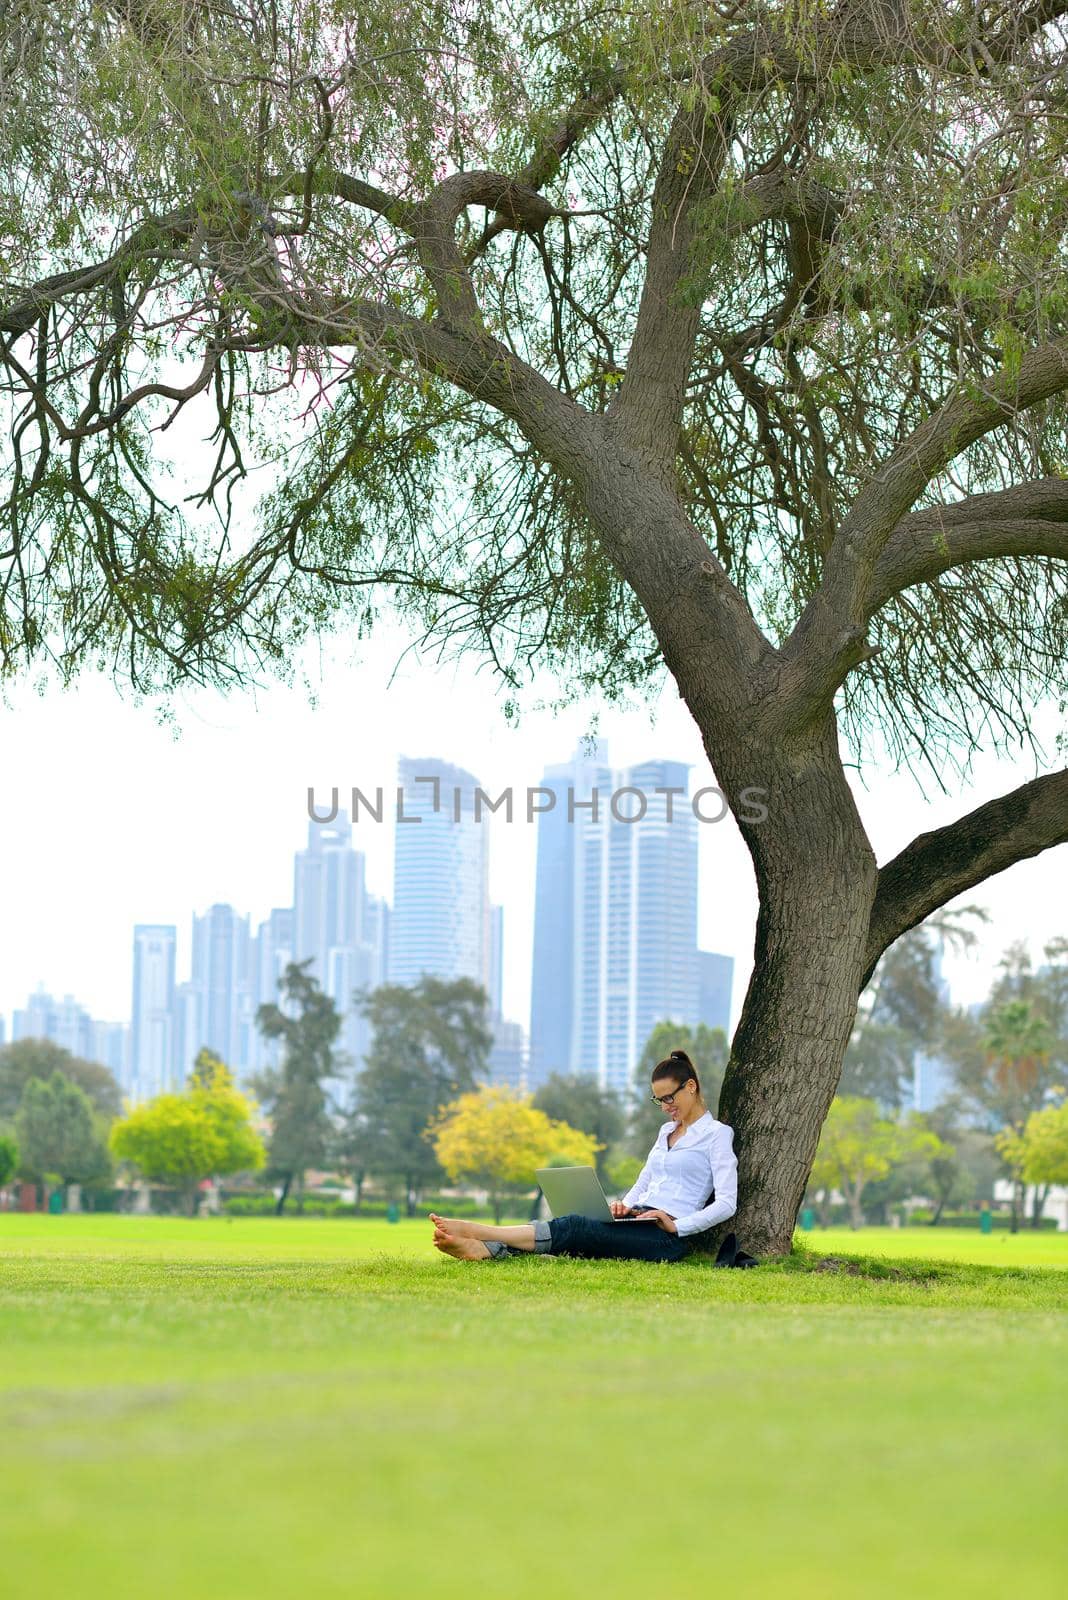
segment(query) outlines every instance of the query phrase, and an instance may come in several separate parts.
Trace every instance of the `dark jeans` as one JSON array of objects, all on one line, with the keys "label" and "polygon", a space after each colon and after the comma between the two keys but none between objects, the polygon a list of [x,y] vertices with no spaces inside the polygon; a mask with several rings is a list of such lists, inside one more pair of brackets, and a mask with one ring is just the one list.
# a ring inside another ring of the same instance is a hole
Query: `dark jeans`
[{"label": "dark jeans", "polygon": [[676,1262],[691,1254],[691,1240],[666,1231],[655,1223],[605,1222],[569,1213],[536,1227],[536,1235],[547,1226],[550,1241],[536,1240],[536,1249],[556,1255],[621,1258],[660,1262]]}]

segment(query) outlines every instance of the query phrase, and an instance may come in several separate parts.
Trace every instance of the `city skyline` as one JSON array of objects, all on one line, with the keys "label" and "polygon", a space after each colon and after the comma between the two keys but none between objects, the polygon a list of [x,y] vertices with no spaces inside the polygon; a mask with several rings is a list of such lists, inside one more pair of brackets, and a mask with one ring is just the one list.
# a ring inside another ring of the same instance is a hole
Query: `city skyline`
[{"label": "city skyline", "polygon": [[[411,651],[398,660],[404,639],[361,642],[358,666],[325,648],[294,662],[295,684],[268,682],[227,697],[214,690],[178,690],[162,713],[152,701],[123,700],[109,680],[86,674],[67,690],[8,685],[0,715],[5,782],[0,785],[0,820],[19,847],[8,851],[0,891],[8,915],[0,929],[0,1013],[7,1023],[41,982],[53,995],[74,995],[95,1018],[129,1015],[130,931],[135,923],[176,923],[178,971],[189,971],[191,911],[221,900],[248,911],[257,923],[291,898],[291,858],[307,830],[307,787],[391,785],[399,755],[446,746],[451,761],[479,774],[493,791],[529,783],[592,730],[605,736],[620,766],[666,756],[690,762],[695,787],[716,782],[691,719],[669,679],[648,703],[613,704],[593,695],[563,709],[550,704],[557,687],[547,676],[530,680],[517,724],[506,720],[496,682],[467,659],[440,664]],[[1029,752],[978,752],[970,775],[898,772],[876,749],[853,788],[879,860],[886,861],[920,831],[939,826],[1041,770]],[[946,973],[955,1003],[969,1004],[987,993],[1007,945],[1022,939],[1039,965],[1044,943],[1064,929],[1060,908],[1068,899],[1068,851],[1061,849],[1013,867],[962,898],[990,909],[975,952],[947,954]],[[757,893],[748,854],[731,818],[699,832],[699,943],[735,957],[733,1026],[736,1022],[752,958]],[[535,830],[519,819],[510,826],[495,818],[490,890],[512,926],[503,971],[504,1010],[516,1018],[527,1014],[531,949],[523,946],[522,919],[534,902]],[[388,812],[383,825],[359,822],[370,891],[391,897],[393,825]],[[1051,760],[1062,720],[1052,704],[1036,713],[1036,729]],[[361,689],[354,709],[351,687],[355,671]]]},{"label": "city skyline", "polygon": [[[589,760],[580,749],[570,762],[549,768],[538,787],[538,915],[544,923],[546,885],[560,889],[557,856],[561,828],[569,850],[567,952],[572,982],[538,990],[543,1034],[547,1004],[564,1015],[565,1049],[543,1049],[536,1067],[527,1056],[528,1021],[507,1017],[503,1011],[504,909],[489,902],[489,817],[497,804],[474,774],[432,756],[400,759],[396,807],[405,820],[394,832],[395,898],[392,906],[367,892],[365,854],[354,848],[353,823],[333,791],[330,809],[320,812],[309,790],[306,846],[293,854],[292,906],[275,908],[254,928],[250,915],[223,901],[192,913],[189,976],[177,977],[177,924],[134,924],[130,1022],[97,1024],[71,996],[58,1004],[43,992],[14,1014],[13,1038],[40,1033],[87,1054],[106,1043],[117,1077],[134,1102],[181,1086],[200,1047],[215,1051],[243,1081],[272,1062],[272,1047],[255,1026],[258,1007],[278,998],[278,981],[288,961],[308,962],[311,974],[336,1003],[344,1021],[337,1048],[358,1067],[371,1044],[366,1020],[352,1001],[354,991],[392,982],[409,986],[426,974],[446,981],[469,976],[486,990],[494,1039],[490,1062],[494,1081],[536,1087],[552,1070],[595,1074],[604,1086],[624,1089],[655,1022],[671,1017],[683,1026],[728,1024],[732,958],[697,951],[697,825],[689,801],[689,768],[678,762],[648,762],[630,769],[612,767],[603,741]],[[717,983],[709,988],[699,962],[719,962]],[[545,965],[545,927],[533,959]],[[549,926],[549,946],[562,929]]]}]

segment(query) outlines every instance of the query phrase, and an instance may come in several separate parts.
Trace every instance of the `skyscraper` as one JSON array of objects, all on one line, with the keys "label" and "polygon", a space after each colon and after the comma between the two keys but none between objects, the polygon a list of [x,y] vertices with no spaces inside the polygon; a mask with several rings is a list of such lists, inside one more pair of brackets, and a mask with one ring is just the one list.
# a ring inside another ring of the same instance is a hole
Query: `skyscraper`
[{"label": "skyscraper", "polygon": [[219,1056],[237,1076],[247,1075],[250,1047],[250,925],[248,915],[239,915],[230,904],[216,903],[202,916],[193,916],[191,989],[196,1020],[195,1039],[186,1037],[186,1059],[178,1066],[182,1080],[188,1073],[198,1050],[205,1046]]},{"label": "skyscraper", "polygon": [[[84,1060],[101,1064],[109,1069],[122,1087],[127,1086],[129,1074],[129,1027],[126,1023],[105,1022],[94,1019],[70,994],[57,1001],[40,986],[23,1008],[13,1013],[13,1041],[30,1038],[46,1039]],[[3,1030],[0,1026],[0,1045],[4,1042]]]},{"label": "skyscraper", "polygon": [[294,913],[292,907],[273,909],[260,924],[253,938],[250,965],[250,982],[253,1022],[249,1046],[249,1068],[254,1074],[278,1063],[278,1042],[264,1038],[255,1025],[255,1012],[261,1004],[280,1004],[280,982],[286,966],[293,958]]},{"label": "skyscraper", "polygon": [[390,934],[389,981],[412,986],[423,974],[447,980],[469,977],[489,991],[491,959],[490,912],[488,893],[488,816],[483,803],[476,819],[477,780],[465,770],[434,759],[400,760],[399,777],[403,803],[403,820],[398,818],[395,840],[394,902]]},{"label": "skyscraper", "polygon": [[310,972],[334,1001],[344,1021],[336,1046],[356,1068],[364,1061],[370,1042],[367,1022],[352,997],[356,991],[375,988],[384,981],[388,917],[382,904],[366,890],[366,856],[352,847],[352,826],[342,810],[330,823],[309,822],[307,848],[296,855],[294,867],[294,906],[292,916],[291,961],[311,960]]},{"label": "skyscraper", "polygon": [[[682,763],[650,762],[614,775],[609,795],[600,795],[597,810],[584,813],[575,830],[577,855],[575,981],[572,1071],[595,1071],[603,1086],[627,1092],[640,1052],[657,1021],[669,1019],[692,1025],[697,1013],[697,824],[686,797],[688,769]],[[611,792],[621,795],[618,807],[610,803]]]},{"label": "skyscraper", "polygon": [[531,1006],[529,1084],[536,1089],[551,1073],[571,1071],[575,975],[576,829],[571,797],[584,801],[594,787],[610,789],[611,777],[605,744],[599,741],[589,756],[579,747],[572,761],[548,767],[540,785],[547,793],[539,798],[535,900]]},{"label": "skyscraper", "polygon": [[706,951],[698,951],[699,973],[699,990],[698,1021],[711,1028],[720,1028],[729,1035],[734,962],[732,957]]},{"label": "skyscraper", "polygon": [[601,747],[594,756],[549,769],[542,785],[556,794],[556,805],[539,818],[532,1013],[531,1085],[535,1087],[553,1070],[592,1074],[605,1087],[629,1090],[634,1066],[656,1022],[669,1019],[692,1027],[698,1015],[697,912],[697,824],[687,797],[689,769],[682,763],[656,761],[613,772]]},{"label": "skyscraper", "polygon": [[180,1086],[174,1077],[174,1052],[173,1019],[175,991],[175,962],[177,930],[174,925],[141,924],[134,927],[132,1003],[129,1076],[125,1086],[130,1099],[137,1102]]}]

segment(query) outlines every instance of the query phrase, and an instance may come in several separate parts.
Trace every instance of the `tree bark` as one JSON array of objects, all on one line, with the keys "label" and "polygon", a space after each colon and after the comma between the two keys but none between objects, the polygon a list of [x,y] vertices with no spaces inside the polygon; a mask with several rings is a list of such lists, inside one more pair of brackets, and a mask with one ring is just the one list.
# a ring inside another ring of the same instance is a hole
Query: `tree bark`
[{"label": "tree bark", "polygon": [[831,719],[804,744],[765,749],[747,764],[747,781],[768,789],[766,822],[741,825],[754,861],[760,897],[753,970],[719,1101],[719,1117],[733,1127],[739,1167],[739,1209],[729,1224],[744,1249],[757,1256],[788,1253],[826,1113],[834,1096],[854,1021],[877,877],[876,864],[843,772]]},{"label": "tree bark", "polygon": [[281,1193],[278,1198],[275,1209],[275,1215],[280,1217],[283,1213],[284,1207],[289,1194],[293,1174],[287,1173],[284,1179]]}]

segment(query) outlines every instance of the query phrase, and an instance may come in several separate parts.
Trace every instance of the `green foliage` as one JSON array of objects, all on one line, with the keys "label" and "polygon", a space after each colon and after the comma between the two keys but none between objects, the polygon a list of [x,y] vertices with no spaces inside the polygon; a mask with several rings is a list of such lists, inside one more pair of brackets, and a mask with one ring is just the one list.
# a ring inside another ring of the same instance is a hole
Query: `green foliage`
[{"label": "green foliage", "polygon": [[10,1180],[18,1169],[20,1161],[18,1145],[12,1136],[0,1133],[0,1188],[4,1187]]},{"label": "green foliage", "polygon": [[1063,1099],[1060,1103],[1032,1113],[1028,1119],[1022,1138],[1022,1158],[1020,1162],[1020,1171],[1024,1181],[1036,1185],[1068,1185],[1068,1099]]},{"label": "green foliage", "polygon": [[[684,278],[675,298],[698,323],[676,466],[682,504],[762,623],[779,637],[794,624],[819,579],[828,538],[896,442],[954,388],[976,393],[1068,326],[1063,227],[1068,169],[1057,95],[1059,34],[1031,7],[876,6],[857,14],[818,4],[591,11],[573,1],[409,10],[260,0],[233,9],[9,0],[0,48],[0,297],[13,428],[7,507],[21,582],[4,585],[0,672],[52,656],[67,677],[94,659],[150,688],[189,676],[230,684],[255,662],[285,673],[301,640],[334,627],[360,638],[390,601],[432,638],[473,644],[493,661],[513,695],[531,662],[557,669],[560,697],[654,689],[663,667],[642,608],[595,538],[583,496],[519,434],[508,403],[450,386],[417,351],[419,334],[456,299],[404,226],[441,178],[467,170],[521,175],[545,197],[545,217],[498,240],[483,236],[483,208],[462,208],[456,227],[485,329],[563,395],[604,414],[619,392],[642,293],[658,173],[684,175],[694,214],[679,219]],[[1063,580],[1049,563],[1005,560],[964,567],[885,606],[872,622],[874,654],[843,694],[842,718],[857,743],[876,719],[895,748],[915,753],[1021,722],[1064,658]],[[1064,471],[1064,406],[1056,399],[968,448],[936,496]],[[215,433],[221,451],[175,463],[159,445],[180,379],[199,434]],[[776,174],[820,186],[820,215],[799,205],[764,220],[751,182]],[[68,271],[71,283],[51,321],[29,286]],[[698,197],[729,120],[721,181]],[[850,60],[846,43],[868,24],[881,40]],[[216,513],[243,532],[221,551],[212,529]],[[754,93],[731,80],[739,61],[753,63]],[[325,311],[373,307],[367,326]],[[257,505],[248,486],[267,471],[270,486]]]},{"label": "green foliage", "polygon": [[56,1179],[64,1185],[106,1180],[110,1172],[106,1144],[87,1096],[78,1086],[60,1072],[54,1072],[50,1078],[30,1077],[25,1083],[15,1123],[22,1172],[28,1178],[39,1181]]},{"label": "green foliage", "polygon": [[360,1147],[367,1170],[402,1184],[408,1206],[412,1211],[418,1194],[442,1172],[427,1134],[445,1104],[474,1089],[477,1079],[486,1079],[492,1038],[487,1019],[487,998],[483,989],[467,978],[450,982],[424,976],[415,986],[383,985],[364,998],[363,1007],[372,1029],[372,1043],[365,1068],[357,1077],[354,1107],[350,1124],[359,1130]]},{"label": "green foliage", "polygon": [[283,1182],[278,1208],[281,1213],[294,1182],[301,1201],[305,1173],[309,1167],[324,1165],[331,1148],[333,1129],[327,1102],[327,1084],[338,1077],[342,1064],[335,1046],[342,1022],[335,1004],[308,971],[312,961],[288,964],[280,982],[285,1009],[275,1004],[260,1005],[256,1023],[265,1038],[281,1041],[283,1052],[281,1067],[264,1072],[256,1081],[256,1088],[271,1123],[268,1171]]},{"label": "green foliage", "polygon": [[987,914],[979,907],[967,906],[951,912],[939,912],[902,936],[885,952],[863,997],[844,1061],[838,1092],[844,1096],[875,1099],[885,1111],[899,1108],[909,1096],[916,1053],[940,1054],[949,1013],[940,984],[938,958],[944,945],[964,952],[974,947],[977,936],[969,921],[986,922]]},{"label": "green foliage", "polygon": [[135,1108],[112,1128],[110,1142],[113,1155],[137,1168],[144,1178],[178,1188],[190,1213],[195,1209],[197,1187],[206,1179],[261,1169],[265,1159],[264,1146],[251,1124],[255,1106],[237,1090],[228,1068],[213,1054],[202,1049],[185,1093],[160,1096]]},{"label": "green foliage", "polygon": [[605,1163],[611,1148],[621,1142],[625,1129],[625,1114],[618,1095],[612,1090],[602,1089],[593,1075],[552,1073],[533,1095],[533,1105],[552,1119],[588,1133],[597,1144],[596,1169],[603,1181],[607,1177]]},{"label": "green foliage", "polygon": [[81,1060],[50,1040],[26,1038],[0,1048],[0,1122],[12,1120],[16,1114],[26,1084],[31,1078],[48,1079],[57,1071],[84,1091],[97,1115],[108,1122],[121,1113],[122,1105],[120,1087],[109,1069],[100,1064]]},{"label": "green foliage", "polygon": [[696,1066],[705,1102],[715,1115],[729,1051],[724,1030],[700,1024],[693,1030],[666,1020],[656,1024],[646,1042],[634,1073],[628,1123],[627,1144],[631,1153],[644,1159],[655,1141],[664,1120],[664,1112],[651,1100],[651,1080],[654,1067],[676,1049],[684,1050]]},{"label": "green foliage", "polygon": [[849,1205],[852,1228],[863,1226],[862,1195],[868,1184],[886,1179],[894,1167],[909,1163],[930,1161],[950,1153],[942,1140],[916,1116],[900,1123],[880,1117],[875,1101],[856,1097],[837,1097],[832,1103],[821,1137],[809,1184],[811,1191],[840,1190]]},{"label": "green foliage", "polygon": [[444,1171],[453,1181],[473,1181],[490,1189],[496,1221],[500,1221],[502,1199],[507,1190],[535,1188],[537,1169],[555,1165],[593,1165],[598,1149],[594,1136],[548,1116],[528,1098],[504,1087],[484,1086],[447,1104],[429,1130],[437,1157]]}]

